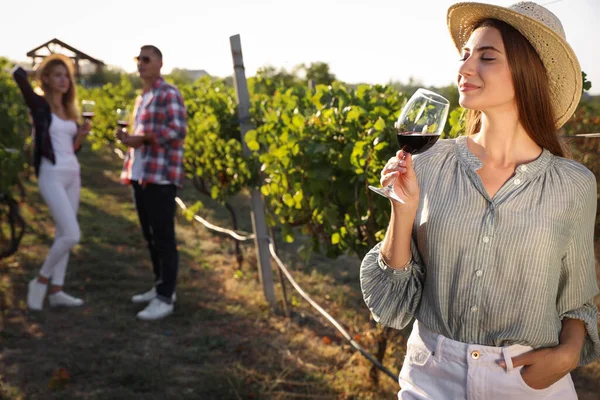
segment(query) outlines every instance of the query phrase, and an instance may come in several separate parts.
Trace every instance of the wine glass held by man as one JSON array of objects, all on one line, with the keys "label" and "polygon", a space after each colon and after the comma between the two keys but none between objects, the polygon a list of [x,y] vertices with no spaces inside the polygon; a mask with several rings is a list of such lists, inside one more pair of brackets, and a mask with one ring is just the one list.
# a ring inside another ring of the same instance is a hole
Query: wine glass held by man
[{"label": "wine glass held by man", "polygon": [[360,280],[364,300],[378,323],[401,330],[415,318],[399,380],[401,399],[518,399],[522,398],[577,399],[570,373],[576,366],[590,363],[600,355],[596,307],[594,299],[598,292],[595,269],[594,236],[597,196],[596,177],[582,165],[568,158],[557,131],[571,117],[582,94],[582,75],[577,58],[567,42],[560,20],[547,9],[533,2],[519,2],[507,8],[479,3],[458,3],[449,8],[447,19],[451,36],[461,56],[456,73],[461,105],[468,110],[465,136],[438,141],[429,151],[413,156],[400,151],[383,167],[381,183],[384,187],[393,182],[393,189],[405,202],[391,201],[391,215],[385,238],[366,255],[361,265]]},{"label": "wine glass held by man", "polygon": [[82,117],[90,122],[95,116],[95,108],[96,104],[95,101],[91,100],[82,100]]},{"label": "wine glass held by man", "polygon": [[76,88],[74,81],[73,62],[68,58],[56,53],[45,58],[36,71],[43,96],[35,93],[28,81],[26,71],[19,67],[15,68],[13,75],[31,112],[35,132],[33,144],[33,162],[41,195],[49,208],[56,226],[54,241],[38,274],[28,285],[27,302],[29,309],[42,310],[48,286],[50,283],[49,305],[54,306],[74,307],[83,305],[83,300],[65,293],[63,289],[70,251],[80,240],[80,229],[77,219],[81,185],[80,168],[76,154],[80,149],[83,141],[89,132],[90,126],[89,122],[84,120],[80,124],[81,116],[77,107]]}]

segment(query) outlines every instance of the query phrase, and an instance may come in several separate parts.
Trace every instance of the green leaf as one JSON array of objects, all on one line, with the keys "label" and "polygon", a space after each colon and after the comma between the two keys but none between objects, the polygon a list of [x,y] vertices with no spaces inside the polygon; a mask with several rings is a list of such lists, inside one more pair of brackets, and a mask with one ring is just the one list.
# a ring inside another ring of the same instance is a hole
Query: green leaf
[{"label": "green leaf", "polygon": [[247,141],[247,145],[250,150],[253,151],[258,151],[260,148],[260,146],[258,142],[253,140],[254,141]]},{"label": "green leaf", "polygon": [[588,91],[590,90],[592,86],[592,82],[588,81],[587,79],[587,75],[586,73],[582,71],[583,89],[583,91]]},{"label": "green leaf", "polygon": [[379,151],[384,149],[384,148],[388,147],[388,143],[386,142],[379,142],[374,148],[375,151]]},{"label": "green leaf", "polygon": [[336,232],[336,233],[333,234],[331,238],[331,243],[334,245],[336,245],[340,243],[341,238],[340,234]]},{"label": "green leaf", "polygon": [[350,109],[347,115],[347,121],[350,122],[357,121],[365,113],[364,109],[360,107],[355,106]]},{"label": "green leaf", "polygon": [[304,117],[298,114],[295,114],[292,119],[292,123],[296,128],[300,128],[304,127],[305,123]]},{"label": "green leaf", "polygon": [[292,196],[288,193],[287,193],[283,195],[282,199],[285,205],[286,205],[289,207],[293,207],[294,205],[294,200]]},{"label": "green leaf", "polygon": [[303,193],[302,189],[300,189],[294,194],[293,199],[297,204],[303,200]]},{"label": "green leaf", "polygon": [[252,141],[256,141],[257,139],[257,131],[255,130],[250,130],[245,133],[244,138],[246,142]]},{"label": "green leaf", "polygon": [[374,128],[378,131],[382,131],[386,128],[386,124],[383,118],[379,117],[374,126]]}]

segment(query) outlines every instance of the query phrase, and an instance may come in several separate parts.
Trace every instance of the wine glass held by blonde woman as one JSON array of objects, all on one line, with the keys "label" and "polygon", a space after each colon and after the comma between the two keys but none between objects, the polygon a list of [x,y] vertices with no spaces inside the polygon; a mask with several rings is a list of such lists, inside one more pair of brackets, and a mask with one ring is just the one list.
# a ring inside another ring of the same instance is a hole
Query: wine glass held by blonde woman
[{"label": "wine glass held by blonde woman", "polygon": [[26,71],[19,67],[15,68],[13,75],[31,112],[34,126],[34,156],[33,162],[40,192],[50,211],[55,224],[55,236],[54,241],[37,276],[28,283],[27,306],[34,310],[42,310],[48,286],[50,283],[49,305],[54,306],[74,307],[83,305],[83,300],[74,297],[62,291],[71,248],[80,241],[80,230],[77,218],[81,186],[80,168],[76,154],[89,131],[89,123],[78,124],[81,119],[77,106],[77,100],[72,61],[68,58],[54,53],[43,60],[36,72],[43,95],[36,94],[28,81]]},{"label": "wine glass held by blonde woman", "polygon": [[401,399],[577,399],[570,371],[596,359],[600,353],[597,320],[598,311],[593,300],[598,291],[595,270],[593,239],[597,197],[596,178],[585,166],[567,158],[557,131],[574,112],[582,92],[582,75],[577,58],[567,42],[560,20],[546,8],[531,2],[520,2],[507,8],[479,3],[457,3],[448,10],[449,31],[460,54],[457,77],[461,105],[468,110],[466,134],[455,139],[441,140],[427,152],[403,160],[401,151],[382,170],[381,184],[385,186],[395,178],[394,190],[406,203],[391,201],[391,217],[385,238],[368,253],[361,266],[361,286],[366,303],[379,323],[399,330],[415,319],[399,381]]}]

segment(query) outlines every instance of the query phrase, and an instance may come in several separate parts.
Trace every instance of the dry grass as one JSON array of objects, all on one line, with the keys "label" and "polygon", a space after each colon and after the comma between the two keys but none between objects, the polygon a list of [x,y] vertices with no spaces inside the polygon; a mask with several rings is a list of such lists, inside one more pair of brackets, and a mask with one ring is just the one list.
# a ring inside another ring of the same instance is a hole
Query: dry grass
[{"label": "dry grass", "polygon": [[[370,364],[347,344],[333,328],[288,287],[292,319],[272,313],[263,299],[256,271],[252,244],[243,245],[245,263],[238,272],[232,242],[180,217],[177,230],[181,259],[178,299],[174,315],[162,321],[151,323],[137,321],[134,314],[140,309],[129,302],[131,294],[148,289],[151,284],[150,266],[128,190],[117,183],[119,164],[111,154],[87,153],[82,155],[84,185],[80,215],[83,239],[73,252],[68,272],[66,289],[86,299],[85,308],[72,310],[45,309],[41,314],[28,311],[23,301],[27,281],[37,273],[52,239],[51,220],[33,182],[26,184],[28,196],[23,212],[28,224],[28,230],[18,254],[0,264],[0,399],[371,399],[394,398],[398,388],[395,382],[380,373],[380,386],[375,386],[368,380]],[[359,260],[350,258],[332,260],[313,254],[310,260],[302,259],[296,245],[279,245],[278,252],[304,288],[371,352],[375,351],[374,330],[361,297],[358,282]],[[600,391],[600,366],[599,362],[577,371],[575,379],[581,399],[597,399]],[[405,339],[399,336],[389,347],[385,366],[398,372],[404,355]],[[222,226],[229,226],[227,214],[221,207],[203,198],[207,206],[199,213]],[[246,199],[240,196],[236,203],[243,229],[251,230]],[[196,195],[190,187],[180,195],[188,204],[196,199]]]},{"label": "dry grass", "polygon": [[[150,266],[128,190],[116,182],[120,163],[110,154],[96,154],[88,151],[82,154],[83,189],[80,216],[83,240],[73,251],[68,272],[66,290],[86,299],[86,307],[70,310],[46,309],[40,313],[28,311],[24,303],[26,284],[38,271],[52,239],[52,222],[33,182],[26,183],[28,196],[22,210],[28,224],[28,230],[18,253],[0,264],[0,305],[2,313],[0,340],[0,399],[190,399],[379,398],[391,396],[396,390],[394,381],[382,376],[380,388],[372,387],[367,378],[369,365],[338,337],[333,329],[296,296],[291,296],[292,319],[270,312],[258,283],[252,244],[244,245],[245,264],[238,272],[232,242],[180,217],[177,230],[181,259],[176,312],[170,318],[154,323],[137,322],[134,314],[140,309],[129,302],[130,295],[147,289],[151,284]],[[368,346],[371,327],[358,291],[358,260],[352,264],[314,258],[317,268],[306,268],[292,247],[281,249],[282,257],[300,269],[296,273],[298,279],[333,315],[346,323],[350,331],[364,336],[363,343]],[[204,199],[206,206],[200,214],[222,226],[229,224],[227,215],[220,206]],[[237,205],[244,229],[251,230],[245,198],[240,198]],[[189,188],[180,195],[190,204],[196,194]]]}]

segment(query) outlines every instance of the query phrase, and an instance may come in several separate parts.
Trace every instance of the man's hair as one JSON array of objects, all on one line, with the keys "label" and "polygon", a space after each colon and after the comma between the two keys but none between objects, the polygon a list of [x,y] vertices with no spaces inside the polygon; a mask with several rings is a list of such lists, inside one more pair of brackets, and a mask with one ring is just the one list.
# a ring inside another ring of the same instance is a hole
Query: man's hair
[{"label": "man's hair", "polygon": [[157,55],[160,60],[163,58],[162,53],[156,46],[152,45],[145,45],[141,47],[141,50],[150,50],[156,55]]}]

